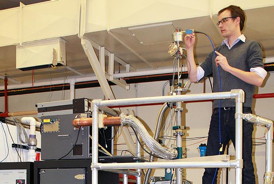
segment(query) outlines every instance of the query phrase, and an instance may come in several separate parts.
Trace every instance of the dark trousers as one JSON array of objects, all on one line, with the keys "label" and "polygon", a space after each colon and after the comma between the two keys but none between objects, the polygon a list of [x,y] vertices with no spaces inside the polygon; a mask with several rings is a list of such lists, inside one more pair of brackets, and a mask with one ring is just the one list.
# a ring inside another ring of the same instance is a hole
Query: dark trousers
[{"label": "dark trousers", "polygon": [[[223,154],[223,151],[231,139],[235,147],[235,108],[220,108],[220,113],[219,112],[219,108],[215,108],[212,115],[210,125],[207,144],[207,156]],[[255,184],[255,180],[254,169],[252,161],[252,140],[253,124],[243,121],[243,179],[242,184]],[[206,168],[202,180],[204,184],[215,184],[217,181],[218,169],[211,168]],[[251,113],[251,108],[243,108],[244,113]],[[219,121],[219,114],[221,119]],[[222,145],[222,149],[220,149]],[[220,143],[221,140],[221,145]]]}]

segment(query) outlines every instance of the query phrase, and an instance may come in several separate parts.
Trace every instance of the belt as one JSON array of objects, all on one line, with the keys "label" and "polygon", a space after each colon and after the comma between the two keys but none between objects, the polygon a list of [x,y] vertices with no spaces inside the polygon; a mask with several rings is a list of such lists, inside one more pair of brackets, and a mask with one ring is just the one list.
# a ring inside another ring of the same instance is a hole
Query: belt
[{"label": "belt", "polygon": [[222,107],[220,108],[226,111],[233,110],[235,110],[235,107]]}]

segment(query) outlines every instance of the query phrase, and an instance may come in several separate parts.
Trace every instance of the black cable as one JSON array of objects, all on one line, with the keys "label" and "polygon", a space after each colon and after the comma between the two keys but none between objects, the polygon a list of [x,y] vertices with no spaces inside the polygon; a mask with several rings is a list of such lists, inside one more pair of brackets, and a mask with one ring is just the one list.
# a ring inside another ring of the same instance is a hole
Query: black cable
[{"label": "black cable", "polygon": [[[221,146],[223,146],[222,143],[221,126],[221,109],[220,111],[221,104],[221,100],[219,100],[219,141]],[[206,33],[198,31],[193,31],[196,33],[204,34],[209,40],[212,46],[213,50],[213,54],[214,56],[216,55],[215,51],[216,49],[214,44],[211,38]],[[220,66],[217,66],[217,73],[219,80],[220,84],[219,85],[219,91],[222,91],[222,83],[220,75]],[[212,180],[212,184],[213,184],[217,175],[218,169],[219,168],[216,168],[213,179]],[[219,155],[221,154],[219,150]]]},{"label": "black cable", "polygon": [[70,154],[72,150],[73,150],[77,143],[81,129],[81,127],[79,127],[76,140],[74,144],[70,150],[69,149],[68,153],[65,154],[65,155],[58,159],[59,160],[63,159],[65,157]]},{"label": "black cable", "polygon": [[133,153],[128,150],[122,150],[121,153],[121,157],[123,154],[123,152],[127,152],[131,154],[133,156],[135,156]]},{"label": "black cable", "polygon": [[5,155],[4,160],[3,158],[0,162],[2,162],[6,160],[9,155],[9,149],[8,144],[7,135],[3,125],[3,123],[4,122],[0,121],[2,127],[5,137],[6,140],[7,150],[8,151],[6,157]]},{"label": "black cable", "polygon": [[114,135],[110,138],[106,140],[109,141],[113,140],[119,131],[119,129],[118,127],[115,133],[115,128],[117,127],[114,127]]},{"label": "black cable", "polygon": [[213,48],[215,52],[215,46],[212,39],[211,39],[209,35],[203,32],[199,31],[196,31],[195,29],[194,33],[197,33],[205,35],[209,40],[211,44],[211,45]]},{"label": "black cable", "polygon": [[165,96],[165,88],[166,86],[169,82],[170,81],[166,81],[163,86],[162,89],[162,96]]},{"label": "black cable", "polygon": [[102,131],[99,131],[99,133],[101,136],[102,137],[103,137],[106,150],[108,148],[107,141],[105,134],[104,128],[102,133]]},{"label": "black cable", "polygon": [[[6,124],[7,129],[11,139],[13,143],[14,145],[15,143],[15,142],[11,134],[8,124]],[[22,160],[17,148],[15,146],[15,149],[18,155],[20,162],[22,162]]]}]

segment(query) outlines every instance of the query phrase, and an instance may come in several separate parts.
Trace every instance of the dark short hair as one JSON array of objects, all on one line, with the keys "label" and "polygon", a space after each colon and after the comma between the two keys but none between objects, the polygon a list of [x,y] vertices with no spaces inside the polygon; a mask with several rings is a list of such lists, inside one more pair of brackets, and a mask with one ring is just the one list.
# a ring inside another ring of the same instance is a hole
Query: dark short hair
[{"label": "dark short hair", "polygon": [[231,13],[231,17],[239,17],[240,19],[240,30],[242,31],[244,27],[245,19],[246,18],[245,13],[239,6],[231,5],[227,7],[222,9],[218,12],[218,16],[219,15],[226,10],[229,10]]}]

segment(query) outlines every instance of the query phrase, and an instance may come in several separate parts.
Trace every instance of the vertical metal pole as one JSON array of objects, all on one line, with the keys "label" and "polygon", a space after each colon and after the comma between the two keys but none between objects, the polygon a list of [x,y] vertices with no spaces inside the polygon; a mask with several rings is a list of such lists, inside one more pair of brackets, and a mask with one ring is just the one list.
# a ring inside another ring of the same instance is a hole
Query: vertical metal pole
[{"label": "vertical metal pole", "polygon": [[109,53],[108,57],[109,55],[108,66],[108,73],[110,77],[110,80],[113,80],[114,68],[114,54],[113,53]]},{"label": "vertical metal pole", "polygon": [[4,113],[8,113],[8,88],[7,90],[8,82],[8,78],[9,77],[5,76],[4,81],[4,96],[5,102]]},{"label": "vertical metal pole", "polygon": [[101,66],[102,70],[105,71],[105,48],[104,47],[100,47],[99,45],[99,59]]},{"label": "vertical metal pole", "polygon": [[[180,86],[180,42],[182,42],[182,33],[180,30],[178,33],[178,30],[175,34],[174,40],[176,41],[178,50],[176,54],[177,62],[177,77],[178,79],[177,84],[176,95],[181,95],[182,93],[182,89]],[[182,109],[182,102],[176,102],[176,124],[178,127],[178,129],[181,129],[181,125],[182,119],[181,115]],[[176,135],[176,143],[177,145],[178,157],[176,158],[181,159],[182,157],[182,138],[179,130]],[[181,168],[177,168],[175,169],[176,177],[176,184],[182,184],[183,179],[182,177]]]},{"label": "vertical metal pole", "polygon": [[123,174],[123,184],[128,184],[128,175],[127,174]]},{"label": "vertical metal pole", "polygon": [[[139,142],[137,140],[136,142],[136,146],[137,154],[136,154],[139,159],[141,156],[141,147]],[[137,184],[141,184],[141,169],[137,169],[138,175],[136,178],[137,181],[136,182]]]},{"label": "vertical metal pole", "polygon": [[[272,173],[272,155],[273,147],[272,149],[273,133],[273,124],[272,124],[267,133],[266,138],[267,139],[266,142],[266,166],[265,171],[268,177],[272,177],[271,175],[269,176],[269,173]],[[266,179],[268,179],[267,177]]]},{"label": "vertical metal pole", "polygon": [[235,119],[236,127],[235,125],[236,132],[235,132],[236,150],[236,160],[240,161],[240,166],[236,168],[236,184],[241,184],[242,182],[242,170],[243,164],[242,155],[242,151],[243,145],[242,147],[243,137],[242,133],[243,131],[243,124],[241,115],[243,111],[243,95],[239,95],[235,100],[236,102],[235,115]]},{"label": "vertical metal pole", "polygon": [[[181,123],[182,119],[181,115],[182,109],[182,102],[176,102],[176,125],[179,127],[181,127]],[[177,168],[175,169],[176,175],[176,184],[182,184],[182,179],[183,181],[181,170],[181,168]],[[182,138],[180,133],[178,132],[176,136],[176,141],[178,152],[179,150],[179,153],[182,148]],[[182,89],[178,86],[177,92],[176,93],[177,95],[181,95],[182,91],[181,91]],[[178,81],[179,83],[179,78]],[[180,159],[182,158],[177,158]],[[179,155],[181,155],[180,153]]]},{"label": "vertical metal pole", "polygon": [[[92,166],[96,165],[98,162],[98,119],[98,114],[99,110],[97,105],[94,102],[93,105],[93,109],[92,116],[93,120],[92,133]],[[92,168],[92,183],[94,184],[98,184],[98,169],[96,168]]]},{"label": "vertical metal pole", "polygon": [[112,126],[111,129],[111,138],[112,136],[111,143],[111,154],[114,155],[114,143],[115,139],[114,141],[115,137],[115,134],[114,136],[115,132],[114,126]]},{"label": "vertical metal pole", "polygon": [[75,80],[71,80],[70,83],[70,98],[72,101],[75,97]]}]

